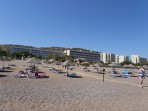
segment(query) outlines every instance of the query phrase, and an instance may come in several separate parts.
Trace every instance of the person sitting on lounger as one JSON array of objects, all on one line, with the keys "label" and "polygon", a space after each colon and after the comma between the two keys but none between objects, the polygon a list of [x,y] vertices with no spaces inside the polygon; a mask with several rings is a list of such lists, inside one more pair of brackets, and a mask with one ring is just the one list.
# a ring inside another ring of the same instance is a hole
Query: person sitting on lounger
[{"label": "person sitting on lounger", "polygon": [[34,74],[35,77],[39,76],[38,75],[38,71],[35,71]]},{"label": "person sitting on lounger", "polygon": [[18,74],[24,74],[24,71],[22,70],[20,70]]},{"label": "person sitting on lounger", "polygon": [[27,77],[28,72],[27,71],[25,72],[22,70],[21,69],[17,75],[18,76],[23,77]]}]

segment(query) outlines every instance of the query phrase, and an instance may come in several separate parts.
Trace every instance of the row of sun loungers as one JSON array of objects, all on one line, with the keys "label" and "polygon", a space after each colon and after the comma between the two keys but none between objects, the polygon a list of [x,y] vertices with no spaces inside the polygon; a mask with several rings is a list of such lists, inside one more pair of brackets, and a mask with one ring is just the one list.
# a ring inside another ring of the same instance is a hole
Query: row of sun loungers
[{"label": "row of sun loungers", "polygon": [[[126,78],[131,77],[138,77],[138,72],[134,72],[134,73],[128,71],[128,70],[124,70],[120,73],[115,72],[117,71],[110,72],[112,77],[115,77],[113,78],[118,77]],[[145,77],[148,77],[148,72],[145,72]]]},{"label": "row of sun loungers", "polygon": [[[81,78],[83,77],[79,76],[75,73],[73,73],[69,74],[69,73],[59,69],[54,68],[50,68],[48,69],[54,73],[59,74],[64,74],[64,76],[75,78]],[[73,70],[73,67],[69,67],[68,70]]]},{"label": "row of sun loungers", "polygon": [[27,78],[25,77],[32,78],[48,78],[50,77],[45,74],[47,73],[43,73],[39,74],[38,76],[36,76],[33,74],[18,74],[14,75],[14,77],[21,78]]}]

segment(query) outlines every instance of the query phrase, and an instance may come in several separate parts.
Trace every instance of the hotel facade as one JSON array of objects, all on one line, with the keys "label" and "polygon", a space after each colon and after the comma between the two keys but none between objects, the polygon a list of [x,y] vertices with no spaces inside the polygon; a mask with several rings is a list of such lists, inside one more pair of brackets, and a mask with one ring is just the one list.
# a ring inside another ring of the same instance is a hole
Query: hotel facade
[{"label": "hotel facade", "polygon": [[42,49],[29,46],[23,46],[17,45],[19,46],[15,45],[7,45],[7,47],[6,45],[4,49],[3,47],[4,50],[11,53],[12,55],[12,53],[23,52],[28,52],[33,55],[42,55],[43,57],[47,57],[52,54],[52,55],[57,54],[63,56],[63,52],[59,51],[46,50],[42,50]]},{"label": "hotel facade", "polygon": [[64,53],[65,54],[69,56],[73,56],[75,58],[73,59],[83,58],[87,60],[87,61],[94,62],[99,62],[100,60],[100,53],[98,52],[99,53],[89,51],[85,51],[79,50],[80,51],[76,50],[70,50],[72,49],[68,50],[65,50]]}]

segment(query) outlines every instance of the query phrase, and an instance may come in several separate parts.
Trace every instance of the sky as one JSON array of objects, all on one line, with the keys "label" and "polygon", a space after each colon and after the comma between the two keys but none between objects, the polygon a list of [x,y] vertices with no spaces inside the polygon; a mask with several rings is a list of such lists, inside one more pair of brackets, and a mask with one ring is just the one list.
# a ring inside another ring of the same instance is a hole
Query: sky
[{"label": "sky", "polygon": [[141,57],[148,58],[148,0],[0,0],[0,44],[9,44],[26,45],[38,47],[53,47],[80,48],[89,49],[94,51],[110,53],[129,56],[133,54],[140,55]]}]

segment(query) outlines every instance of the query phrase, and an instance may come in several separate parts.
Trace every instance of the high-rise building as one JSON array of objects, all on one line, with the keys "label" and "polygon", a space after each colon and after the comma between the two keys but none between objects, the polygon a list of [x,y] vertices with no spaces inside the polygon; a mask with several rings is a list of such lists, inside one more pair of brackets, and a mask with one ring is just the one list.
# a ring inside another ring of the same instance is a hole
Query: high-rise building
[{"label": "high-rise building", "polygon": [[104,62],[104,63],[115,62],[115,54],[107,53],[103,53],[105,52],[101,53],[100,54],[100,60]]},{"label": "high-rise building", "polygon": [[125,55],[116,55],[116,63],[120,63],[125,61],[129,61],[129,57]]},{"label": "high-rise building", "polygon": [[131,62],[132,62],[136,64],[136,63],[140,63],[140,56],[138,55],[131,55]]}]

